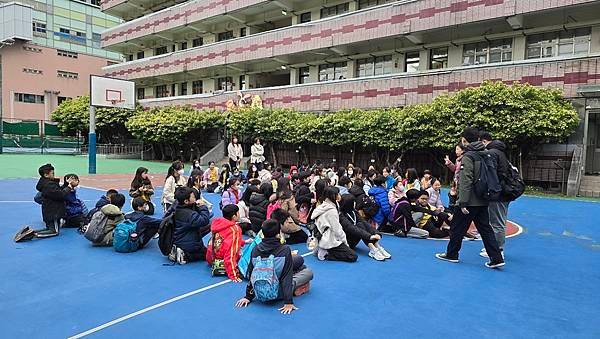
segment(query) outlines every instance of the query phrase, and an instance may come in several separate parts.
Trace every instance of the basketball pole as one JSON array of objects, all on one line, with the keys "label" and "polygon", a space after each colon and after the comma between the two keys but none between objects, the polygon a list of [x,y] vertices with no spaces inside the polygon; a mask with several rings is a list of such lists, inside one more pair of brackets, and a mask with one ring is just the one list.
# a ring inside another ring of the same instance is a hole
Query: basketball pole
[{"label": "basketball pole", "polygon": [[90,110],[89,114],[90,118],[89,125],[88,149],[88,158],[89,162],[88,173],[91,174],[96,174],[96,134],[95,130],[96,124],[96,109],[94,105],[90,105]]}]

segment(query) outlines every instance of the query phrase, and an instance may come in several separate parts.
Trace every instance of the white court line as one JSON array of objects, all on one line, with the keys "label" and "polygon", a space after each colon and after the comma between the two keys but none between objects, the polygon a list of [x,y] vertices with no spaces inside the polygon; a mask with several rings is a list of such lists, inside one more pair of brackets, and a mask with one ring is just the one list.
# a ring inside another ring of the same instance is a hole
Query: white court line
[{"label": "white court line", "polygon": [[[228,279],[215,284],[204,287],[167,300],[121,317],[96,327],[81,333],[68,337],[68,339],[76,339],[84,337],[109,327],[127,320],[140,315],[161,307],[189,297],[203,292],[226,284],[232,281]],[[302,258],[313,254],[313,252],[309,252],[302,255]]]}]

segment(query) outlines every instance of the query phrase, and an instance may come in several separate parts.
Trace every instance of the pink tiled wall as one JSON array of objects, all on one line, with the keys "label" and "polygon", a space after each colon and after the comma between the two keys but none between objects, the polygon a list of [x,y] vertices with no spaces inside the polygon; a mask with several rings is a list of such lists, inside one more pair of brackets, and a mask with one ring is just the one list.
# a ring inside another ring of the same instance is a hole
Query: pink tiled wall
[{"label": "pink tiled wall", "polygon": [[103,11],[109,8],[111,8],[123,3],[127,2],[127,0],[101,0],[100,3],[101,10]]},{"label": "pink tiled wall", "polygon": [[515,14],[587,2],[591,0],[559,0],[545,1],[515,0],[424,0],[405,4],[359,12],[306,26],[292,26],[282,30],[264,33],[178,52],[149,60],[143,60],[112,66],[105,69],[108,76],[130,79],[135,79],[181,72],[185,69],[190,70],[251,60],[279,56],[316,49],[332,47],[337,45],[364,41],[423,30],[450,26],[480,20],[490,19]]},{"label": "pink tiled wall", "polygon": [[[454,71],[434,72],[409,76],[391,76],[382,78],[360,79],[275,88],[247,90],[243,92],[262,96],[265,107],[282,108],[293,108],[303,111],[318,111],[327,110],[334,111],[342,109],[357,108],[389,107],[409,105],[428,102],[441,93],[454,92],[464,88],[477,86],[485,80],[501,80],[507,83],[517,81],[530,83],[537,86],[548,86],[561,88],[567,97],[574,97],[579,86],[586,84],[600,84],[600,57],[558,61],[524,63],[511,65],[459,69]],[[237,98],[236,93],[223,93],[214,95],[185,98],[140,101],[144,106],[151,107],[169,105],[191,105],[199,109],[210,108],[224,109],[226,100]]]}]

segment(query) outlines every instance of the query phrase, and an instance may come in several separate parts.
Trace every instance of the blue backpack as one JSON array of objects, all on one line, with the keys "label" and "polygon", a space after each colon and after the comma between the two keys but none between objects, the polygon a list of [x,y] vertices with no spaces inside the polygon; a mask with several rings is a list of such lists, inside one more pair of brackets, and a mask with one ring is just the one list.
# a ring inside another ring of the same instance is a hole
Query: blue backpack
[{"label": "blue backpack", "polygon": [[250,281],[253,287],[256,299],[263,302],[275,300],[278,298],[279,286],[279,281],[276,273],[274,260],[274,256],[271,255],[267,258],[261,258],[260,256],[254,259],[254,267],[251,274]]},{"label": "blue backpack", "polygon": [[136,232],[136,228],[137,224],[129,219],[125,219],[125,220],[118,224],[116,226],[113,233],[113,246],[116,252],[125,253],[135,252],[138,248],[139,244],[137,239],[132,240],[130,235]]}]

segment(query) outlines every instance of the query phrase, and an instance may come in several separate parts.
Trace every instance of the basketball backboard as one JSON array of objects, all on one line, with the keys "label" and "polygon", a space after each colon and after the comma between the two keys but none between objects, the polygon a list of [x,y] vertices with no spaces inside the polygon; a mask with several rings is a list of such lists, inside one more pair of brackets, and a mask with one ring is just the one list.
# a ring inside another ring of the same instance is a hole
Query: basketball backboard
[{"label": "basketball backboard", "polygon": [[106,107],[132,109],[135,109],[135,82],[92,75],[90,78],[90,101],[92,106],[101,107]]}]

